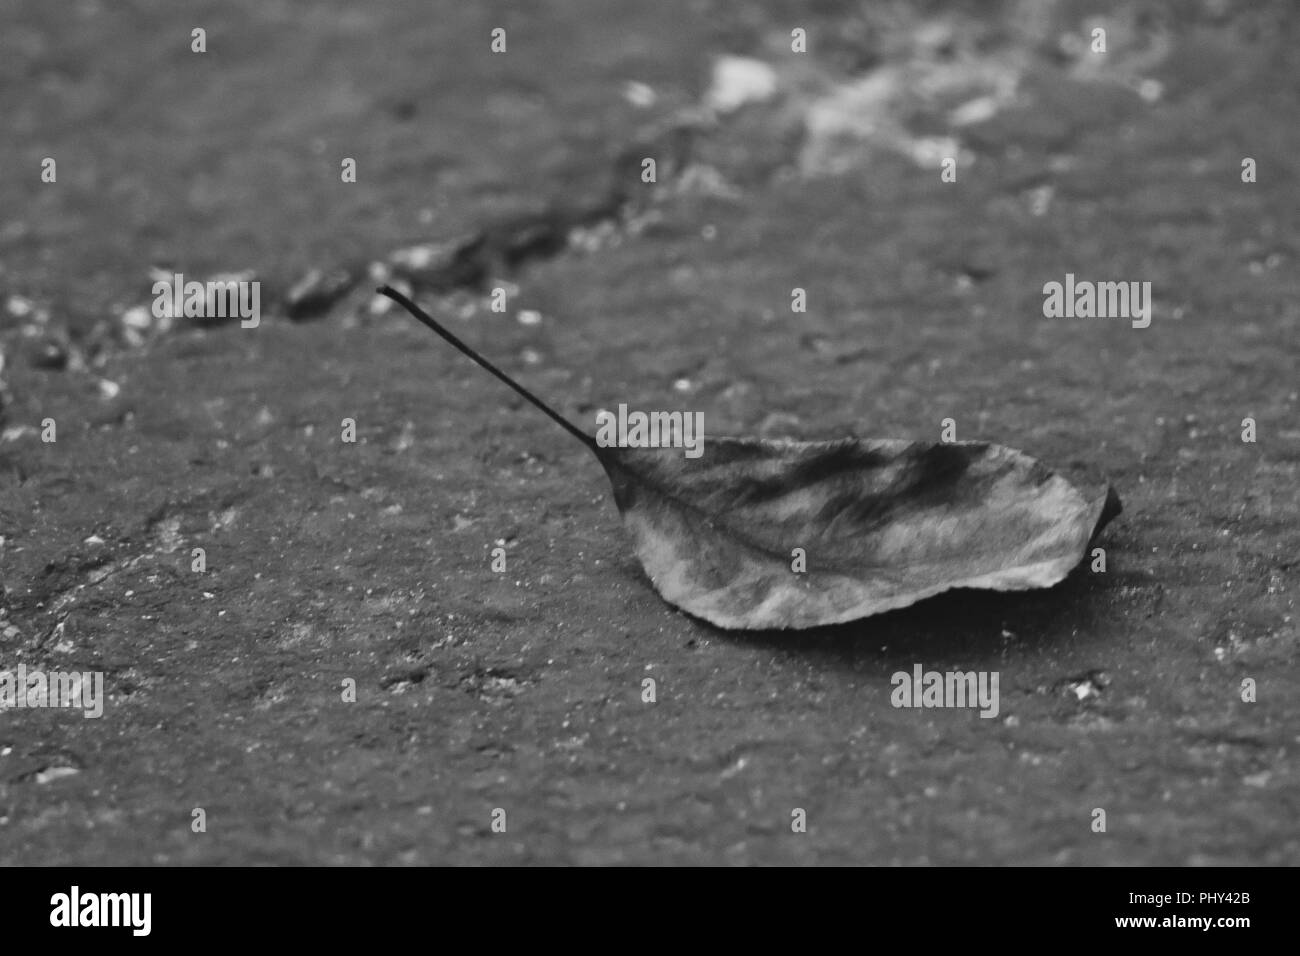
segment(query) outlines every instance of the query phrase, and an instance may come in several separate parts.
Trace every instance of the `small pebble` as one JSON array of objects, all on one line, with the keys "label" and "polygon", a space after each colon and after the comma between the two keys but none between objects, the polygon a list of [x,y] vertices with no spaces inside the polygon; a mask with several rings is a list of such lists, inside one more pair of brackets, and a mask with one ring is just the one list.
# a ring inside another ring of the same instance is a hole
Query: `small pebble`
[{"label": "small pebble", "polygon": [[658,98],[655,92],[648,84],[635,81],[628,81],[623,88],[623,97],[627,102],[635,107],[643,109],[652,107]]},{"label": "small pebble", "polygon": [[777,91],[777,75],[775,69],[763,61],[752,58],[735,56],[724,56],[715,62],[711,86],[705,98],[707,107],[722,113],[730,112],[750,103],[762,102],[772,97]]},{"label": "small pebble", "polygon": [[78,769],[70,767],[53,767],[39,772],[33,778],[37,784],[46,784],[65,777],[75,775],[80,772]]},{"label": "small pebble", "polygon": [[141,305],[126,310],[123,314],[121,320],[126,327],[142,331],[149,329],[153,323],[153,317],[149,309]]},{"label": "small pebble", "polygon": [[19,318],[23,318],[31,314],[33,310],[33,303],[29,300],[21,296],[15,295],[10,295],[6,302],[6,309],[13,316]]},{"label": "small pebble", "polygon": [[286,309],[290,319],[303,319],[315,317],[327,311],[354,287],[358,278],[352,271],[340,268],[328,271],[314,267],[292,286],[286,296]]}]

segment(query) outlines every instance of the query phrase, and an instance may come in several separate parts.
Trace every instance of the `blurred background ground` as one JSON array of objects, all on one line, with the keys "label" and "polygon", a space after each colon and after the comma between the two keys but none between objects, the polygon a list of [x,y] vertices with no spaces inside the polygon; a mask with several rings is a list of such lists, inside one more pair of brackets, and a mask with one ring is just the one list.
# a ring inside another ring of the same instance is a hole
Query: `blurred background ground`
[{"label": "blurred background ground", "polygon": [[[1295,758],[1300,710],[1294,599],[1300,447],[1297,395],[1297,17],[1290,3],[765,3],[542,3],[14,2],[0,10],[0,381],[0,669],[104,670],[109,698],[101,721],[53,710],[0,713],[0,861],[8,863],[1295,863],[1300,856]],[[955,417],[959,436],[1019,447],[1077,479],[1112,481],[1127,510],[1103,535],[1109,567],[1025,596],[956,593],[854,625],[801,634],[723,634],[673,611],[653,593],[630,552],[600,469],[564,435],[409,320],[373,309],[363,283],[315,320],[293,323],[272,307],[259,328],[145,320],[155,267],[196,277],[252,269],[275,303],[309,269],[368,260],[606,194],[643,143],[663,159],[659,187],[636,194],[635,214],[499,277],[514,293],[500,315],[473,289],[422,298],[437,315],[577,421],[608,405],[701,410],[709,433],[937,438],[941,419]],[[1001,672],[1001,714],[892,709],[889,675],[913,667]],[[1152,282],[1156,311],[1147,330],[1116,319],[1044,319],[1041,288],[1065,276]],[[940,182],[938,161],[959,155],[957,183]],[[791,288],[808,290],[808,313],[790,314]],[[341,158],[357,159],[358,182],[340,183]],[[339,442],[342,418],[357,420],[358,443]],[[58,183],[39,182],[45,156],[57,158]],[[508,551],[506,575],[489,569],[497,542]],[[793,28],[808,30],[808,53],[790,52]],[[1106,55],[1089,51],[1093,28],[1107,30]],[[207,573],[191,572],[191,548],[206,548]],[[808,811],[807,834],[790,832],[794,807]],[[190,52],[190,30],[202,26],[209,52]],[[1243,417],[1258,421],[1258,443],[1241,442]],[[488,51],[496,26],[507,29],[507,53]],[[1241,702],[1244,677],[1258,681],[1258,703]],[[641,703],[645,676],[657,680],[658,703]],[[57,443],[40,441],[42,419],[57,420]],[[1242,158],[1257,161],[1258,182],[1241,182]],[[507,810],[507,833],[489,831],[495,807]],[[207,811],[207,833],[190,831],[194,807]],[[1091,832],[1094,807],[1107,810],[1107,833]]]}]

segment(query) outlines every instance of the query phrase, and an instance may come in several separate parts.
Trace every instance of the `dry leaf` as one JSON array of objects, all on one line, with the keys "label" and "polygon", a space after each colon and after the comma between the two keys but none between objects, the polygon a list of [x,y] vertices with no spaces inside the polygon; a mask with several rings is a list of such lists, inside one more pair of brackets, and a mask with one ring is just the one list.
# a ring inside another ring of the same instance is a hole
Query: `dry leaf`
[{"label": "dry leaf", "polygon": [[589,448],[605,468],[638,557],[657,590],[667,601],[717,626],[731,629],[804,628],[841,623],[902,607],[953,588],[1013,590],[1048,587],[1061,581],[1081,561],[1093,536],[1121,509],[1113,488],[1091,499],[1034,459],[1004,446],[976,442],[928,443],[894,440],[785,441],[710,437],[706,456],[687,459],[678,448],[604,448],[449,332],[402,295],[384,286],[379,290],[531,402]]},{"label": "dry leaf", "polygon": [[711,437],[704,457],[686,460],[677,449],[598,448],[641,563],[664,599],[723,628],[803,628],[845,622],[902,607],[952,588],[1018,590],[1056,585],[1078,564],[1095,532],[1120,510],[1113,490],[1091,501],[1035,460],[1003,446],[971,442],[933,444],[893,440],[848,440],[809,443]]}]

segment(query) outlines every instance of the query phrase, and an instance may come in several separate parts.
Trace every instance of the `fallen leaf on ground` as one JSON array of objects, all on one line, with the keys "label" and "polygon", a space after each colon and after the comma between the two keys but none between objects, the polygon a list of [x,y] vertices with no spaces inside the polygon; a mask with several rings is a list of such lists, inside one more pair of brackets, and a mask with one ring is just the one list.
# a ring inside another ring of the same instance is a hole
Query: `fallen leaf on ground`
[{"label": "fallen leaf on ground", "polygon": [[1034,459],[1008,447],[988,443],[850,439],[816,442],[710,437],[703,456],[687,459],[680,448],[605,448],[469,347],[402,295],[385,286],[380,291],[540,409],[591,450],[604,468],[639,560],[658,592],[670,603],[717,626],[730,629],[806,628],[841,623],[900,608],[956,587],[1007,591],[1049,587],[1063,580],[1081,560],[1094,536],[1121,508],[1113,488],[1090,498]]},{"label": "fallen leaf on ground", "polygon": [[718,626],[731,629],[812,627],[845,622],[902,607],[953,588],[1016,590],[1054,586],[1078,564],[1095,532],[1119,511],[1113,490],[1092,500],[1032,458],[1000,445],[970,442],[938,443],[851,439],[813,443],[742,438],[710,438],[704,456],[687,460],[678,449],[600,448],[598,454],[614,488],[615,499],[646,572],[664,599]]}]

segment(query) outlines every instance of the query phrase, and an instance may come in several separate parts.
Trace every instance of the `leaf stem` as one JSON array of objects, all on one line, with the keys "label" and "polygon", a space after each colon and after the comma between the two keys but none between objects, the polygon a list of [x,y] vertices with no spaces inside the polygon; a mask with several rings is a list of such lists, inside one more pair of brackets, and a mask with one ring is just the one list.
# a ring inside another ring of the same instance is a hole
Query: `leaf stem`
[{"label": "leaf stem", "polygon": [[585,445],[600,458],[600,452],[594,439],[585,433],[543,401],[489,361],[426,313],[409,298],[385,284],[376,291],[398,303],[417,319],[453,346],[503,382],[536,407]]}]

